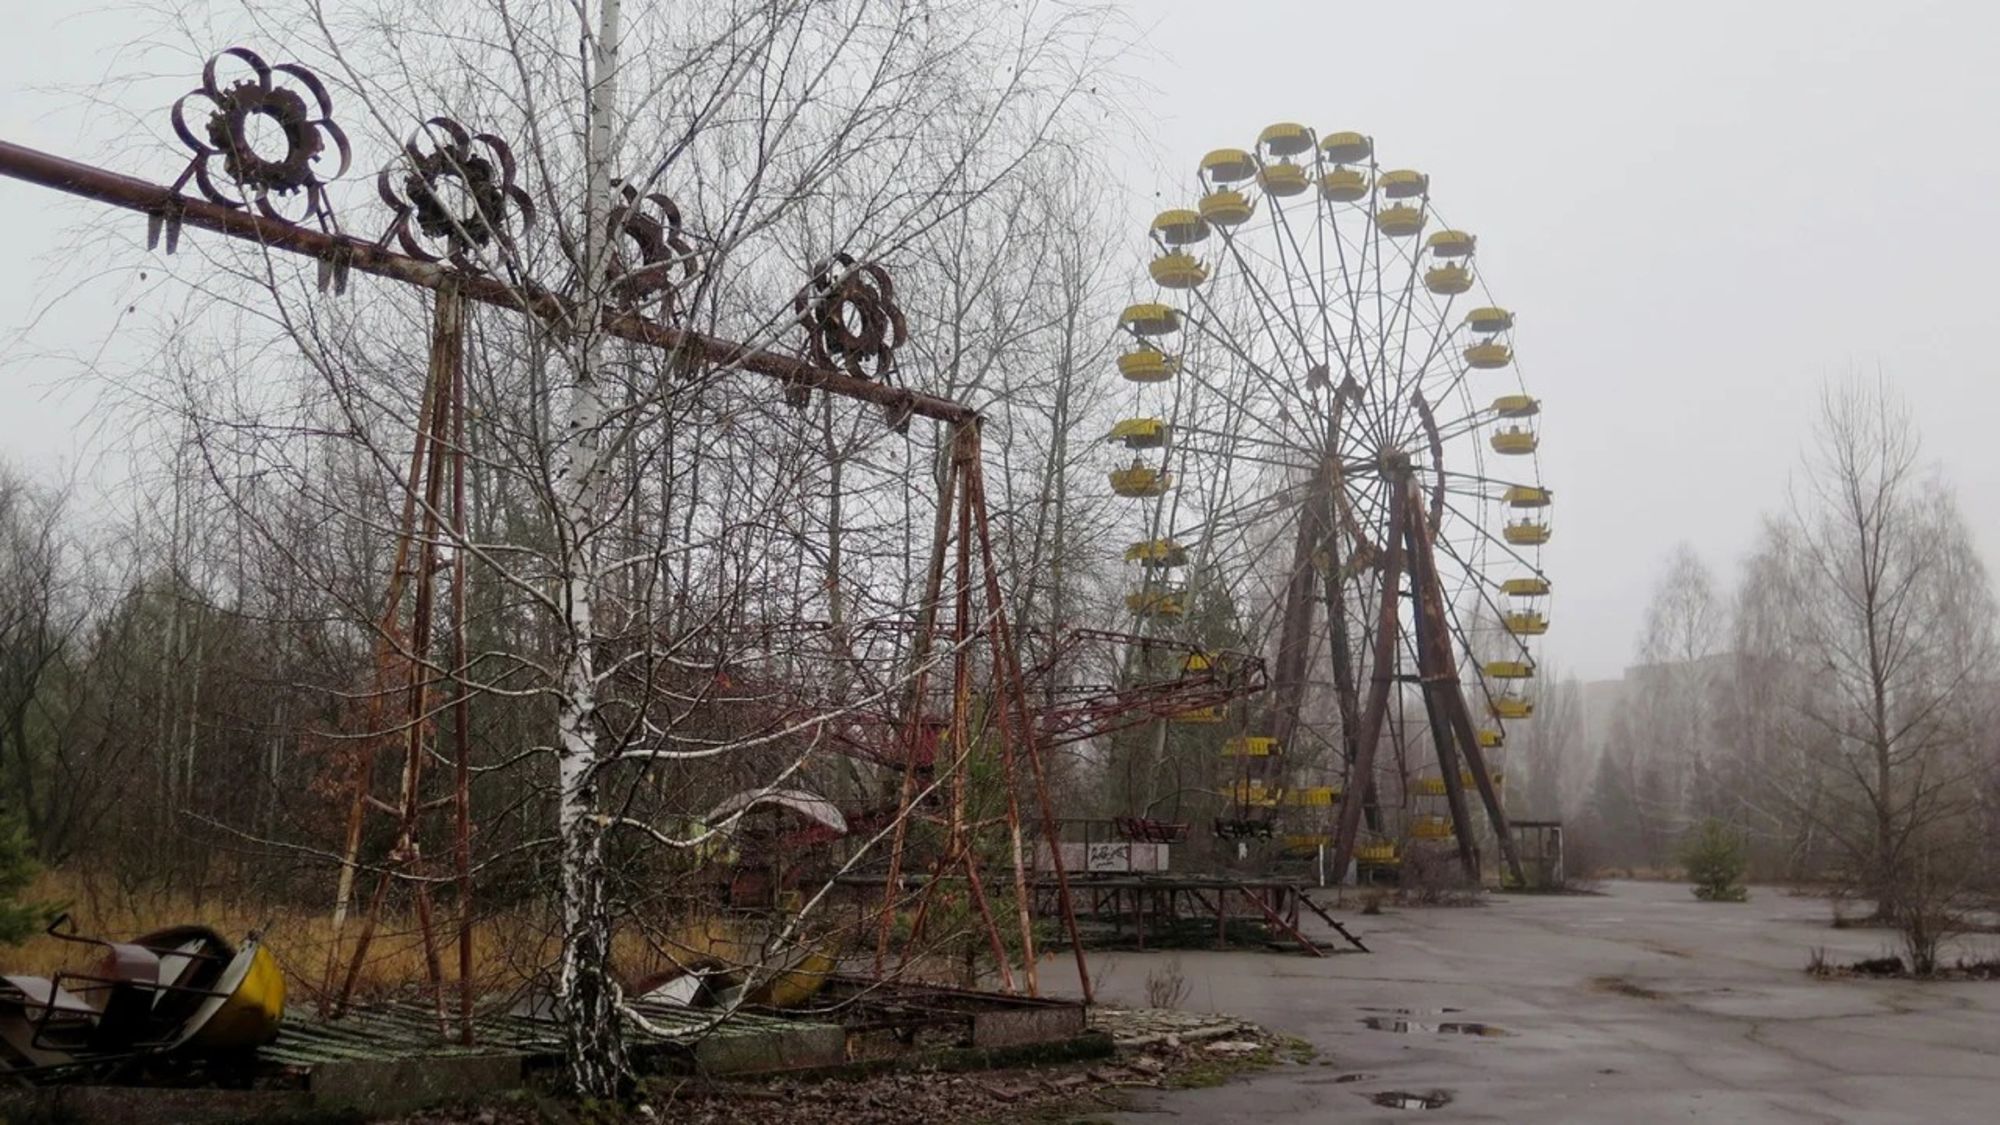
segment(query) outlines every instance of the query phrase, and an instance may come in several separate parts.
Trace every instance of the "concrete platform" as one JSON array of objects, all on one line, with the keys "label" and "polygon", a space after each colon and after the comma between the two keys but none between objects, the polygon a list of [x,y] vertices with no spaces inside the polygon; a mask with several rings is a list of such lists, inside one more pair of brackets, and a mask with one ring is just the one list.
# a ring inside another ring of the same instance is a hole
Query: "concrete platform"
[{"label": "concrete platform", "polygon": [[[1254,1121],[1261,1125],[1331,1121],[1742,1122],[1947,1122],[2000,1120],[2000,984],[1814,979],[1802,972],[1813,946],[1842,961],[1877,955],[1894,939],[1886,930],[1831,930],[1826,903],[1756,887],[1748,904],[1702,904],[1677,884],[1612,883],[1603,896],[1498,896],[1487,907],[1398,910],[1352,922],[1374,954],[1322,960],[1231,952],[1101,953],[1092,960],[1100,997],[1110,1003],[1142,1003],[1147,973],[1175,956],[1191,988],[1187,1007],[1232,1013],[1310,1042],[1320,1054],[1313,1064],[1284,1066],[1214,1089],[1151,1095],[1125,1123]],[[1372,1097],[1396,1092],[1448,1094],[1449,1103],[1433,1109],[1382,1108]],[[1992,951],[2000,939],[1974,936],[1971,949]],[[1051,960],[1042,978],[1052,988],[1062,963]]]},{"label": "concrete platform", "polygon": [[[0,1089],[0,1122],[31,1117],[136,1125],[201,1125],[353,1109],[377,1116],[519,1088],[536,1071],[559,1066],[563,1046],[555,1023],[521,1014],[492,1014],[478,1019],[475,1046],[442,1037],[434,1011],[406,1003],[357,1011],[335,1022],[299,1017],[287,1021],[277,1041],[249,1057],[209,1071],[169,1070],[181,1088],[145,1084],[136,1072],[124,1076],[128,1084],[54,1084],[24,1089]],[[694,1011],[640,1001],[632,1005],[645,1022],[628,1021],[626,1033],[633,1063],[641,1073],[689,1072],[712,1076],[826,1070],[857,1062],[972,1067],[1039,1050],[1065,1053],[1110,1049],[1110,1040],[1089,1034],[1084,1006],[1073,1001],[899,983],[835,975],[815,1001],[815,1010],[781,1015]]]}]

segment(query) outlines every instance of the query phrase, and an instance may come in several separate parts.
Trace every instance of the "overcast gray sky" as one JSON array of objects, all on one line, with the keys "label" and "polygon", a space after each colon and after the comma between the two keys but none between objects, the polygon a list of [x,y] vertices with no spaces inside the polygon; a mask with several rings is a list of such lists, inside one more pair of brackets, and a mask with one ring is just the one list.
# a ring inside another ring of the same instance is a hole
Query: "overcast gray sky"
[{"label": "overcast gray sky", "polygon": [[[1518,311],[1516,342],[1528,387],[1544,400],[1543,479],[1556,491],[1556,537],[1544,556],[1558,590],[1544,659],[1587,676],[1615,675],[1628,659],[1648,592],[1671,545],[1685,539],[1730,583],[1762,513],[1781,506],[1822,378],[1881,367],[1911,401],[1931,456],[1954,483],[1989,559],[2000,557],[2000,455],[1994,437],[2000,394],[2000,281],[2000,6],[1977,3],[1301,3],[1144,0],[1131,8],[1150,41],[1148,112],[1157,136],[1120,146],[1156,155],[1164,198],[1181,199],[1199,155],[1219,145],[1248,146],[1263,125],[1282,119],[1373,134],[1383,163],[1427,170],[1440,211],[1480,236],[1480,272],[1498,301]],[[57,318],[20,335],[64,226],[87,214],[43,192],[0,180],[0,387],[0,455],[36,471],[87,459],[93,442],[76,436],[89,395],[51,392],[60,371],[44,354],[96,348],[118,313],[115,291],[67,303]],[[0,138],[87,156],[108,122],[76,98],[41,89],[102,74],[129,33],[115,16],[72,16],[56,4],[0,0]],[[1132,236],[1139,240],[1155,201],[1134,198]]]}]

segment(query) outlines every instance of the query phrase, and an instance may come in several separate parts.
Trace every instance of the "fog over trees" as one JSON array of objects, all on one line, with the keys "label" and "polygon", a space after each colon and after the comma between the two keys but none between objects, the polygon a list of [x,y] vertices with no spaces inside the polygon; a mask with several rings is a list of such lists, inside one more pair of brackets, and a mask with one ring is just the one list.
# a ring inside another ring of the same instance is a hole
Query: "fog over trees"
[{"label": "fog over trees", "polygon": [[[1565,790],[1543,772],[1565,777],[1580,765],[1575,752],[1530,754],[1530,805],[1557,809],[1578,822],[1578,846],[1605,865],[1634,868],[1668,867],[1676,840],[1709,817],[1734,823],[1750,834],[1755,873],[1765,877],[1838,878],[1888,916],[1948,873],[1969,873],[1990,860],[1999,777],[1993,721],[2000,685],[1995,659],[1996,608],[1989,573],[1974,547],[1949,481],[1923,459],[1920,436],[1890,378],[1830,380],[1817,404],[1812,444],[1802,452],[1793,488],[1765,521],[1756,548],[1740,565],[1730,591],[1686,543],[1673,548],[1657,581],[1631,668],[1616,689],[1599,693],[1611,712],[1587,788]],[[1537,737],[1568,745],[1579,725],[1549,704]],[[1548,690],[1552,701],[1581,689],[1565,681]]]}]

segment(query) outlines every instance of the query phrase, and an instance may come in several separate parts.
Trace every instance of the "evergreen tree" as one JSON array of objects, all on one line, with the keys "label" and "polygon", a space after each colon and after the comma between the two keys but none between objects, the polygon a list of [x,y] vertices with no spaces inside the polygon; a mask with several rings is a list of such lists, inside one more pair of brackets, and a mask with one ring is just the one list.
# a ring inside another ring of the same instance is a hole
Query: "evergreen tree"
[{"label": "evergreen tree", "polygon": [[31,857],[31,848],[25,833],[11,817],[0,815],[0,946],[15,945],[33,933],[42,924],[44,911],[40,905],[26,901],[25,896],[39,869]]}]

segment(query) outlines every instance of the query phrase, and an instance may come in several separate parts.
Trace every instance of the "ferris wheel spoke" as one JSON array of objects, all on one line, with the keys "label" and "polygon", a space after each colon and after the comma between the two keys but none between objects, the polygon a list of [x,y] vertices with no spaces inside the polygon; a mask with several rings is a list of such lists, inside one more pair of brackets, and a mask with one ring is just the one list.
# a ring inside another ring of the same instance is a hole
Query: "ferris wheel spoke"
[{"label": "ferris wheel spoke", "polygon": [[[1494,599],[1491,587],[1482,583],[1475,586],[1481,602],[1493,615],[1496,626],[1504,622],[1508,612]],[[1465,651],[1476,660],[1476,653],[1470,644],[1470,635],[1458,613],[1456,603],[1447,603],[1447,611],[1451,618],[1452,630],[1460,638]],[[1531,647],[1521,638],[1502,631],[1518,655],[1532,661]],[[1441,548],[1469,571],[1471,570],[1448,543]],[[1482,671],[1478,678],[1484,691],[1486,678]]]},{"label": "ferris wheel spoke", "polygon": [[[1409,329],[1412,318],[1418,273],[1417,261],[1414,254],[1407,256],[1398,253],[1398,260],[1407,263],[1409,268],[1391,316],[1382,326],[1380,348],[1385,356],[1394,355],[1392,366],[1395,372],[1395,386],[1391,396],[1393,402],[1403,402],[1414,389],[1412,382],[1420,388],[1424,372],[1419,368],[1412,372],[1407,362]],[[1408,435],[1401,424],[1392,426],[1388,439],[1389,448],[1398,448]],[[1397,414],[1391,416],[1397,423],[1407,423],[1412,420],[1408,415]],[[1392,346],[1389,337],[1393,335],[1395,339]]]},{"label": "ferris wheel spoke", "polygon": [[[1240,360],[1251,366],[1254,373],[1273,388],[1293,397],[1303,407],[1311,404],[1298,397],[1294,384],[1254,358],[1249,347],[1237,339],[1232,327],[1233,318],[1215,304],[1206,287],[1197,286],[1191,292],[1203,311],[1202,317],[1189,316],[1188,320],[1202,329],[1207,337]],[[1260,327],[1271,346],[1273,360],[1282,365],[1287,349],[1266,310],[1269,294],[1229,235],[1224,233],[1223,241],[1232,258],[1258,291],[1254,299],[1247,302],[1255,309]],[[1295,327],[1287,323],[1294,340],[1304,353],[1306,346]]]},{"label": "ferris wheel spoke", "polygon": [[1440,438],[1448,443],[1465,436],[1476,433],[1480,429],[1495,422],[1500,417],[1490,408],[1476,408],[1439,425]]},{"label": "ferris wheel spoke", "polygon": [[[1276,384],[1256,361],[1238,347],[1232,339],[1212,333],[1205,318],[1191,318],[1187,321],[1205,338],[1221,346],[1267,383]],[[1230,401],[1235,392],[1208,379],[1197,367],[1183,370],[1183,375],[1212,394],[1223,397],[1225,401]],[[1298,436],[1281,431],[1273,421],[1250,412],[1250,420],[1271,434],[1271,440],[1296,448],[1299,443]]]},{"label": "ferris wheel spoke", "polygon": [[1481,472],[1470,472],[1459,470],[1442,469],[1439,473],[1450,482],[1462,482],[1497,486],[1503,489],[1513,487],[1540,488],[1538,481],[1494,477]]},{"label": "ferris wheel spoke", "polygon": [[[1424,352],[1424,357],[1418,366],[1416,379],[1420,389],[1431,373],[1442,348],[1449,338],[1449,316],[1454,297],[1447,295],[1442,308],[1436,309],[1437,317],[1431,328],[1431,334]],[[1454,388],[1448,386],[1434,401],[1433,405],[1452,401]],[[1437,393],[1437,388],[1433,387],[1427,398]],[[1417,270],[1413,268],[1412,278],[1414,282]]]},{"label": "ferris wheel spoke", "polygon": [[[1447,511],[1465,522],[1485,543],[1498,549],[1534,577],[1547,578],[1537,561],[1521,553],[1514,544],[1508,543],[1503,537],[1497,537],[1479,522],[1467,515],[1464,511],[1447,499],[1446,504]],[[1463,565],[1464,559],[1454,551],[1454,555]]]},{"label": "ferris wheel spoke", "polygon": [[[1282,360],[1286,350],[1266,311],[1267,306],[1276,305],[1260,273],[1250,265],[1244,250],[1237,245],[1237,238],[1226,228],[1222,228],[1221,236],[1225,249],[1236,264],[1240,275],[1256,292],[1253,304],[1256,308],[1260,322],[1272,344],[1275,358]],[[1310,358],[1310,346],[1294,324],[1286,323],[1302,358]]]},{"label": "ferris wheel spoke", "polygon": [[[1323,277],[1323,248],[1319,258],[1322,268],[1314,269],[1308,260],[1290,223],[1289,209],[1274,203],[1267,208],[1276,232],[1281,235],[1284,246],[1289,249],[1297,268],[1290,274],[1303,282],[1317,314],[1321,343],[1315,354],[1309,351],[1308,359],[1330,369],[1330,358],[1327,354],[1327,341],[1332,328],[1325,295],[1320,288]],[[1292,301],[1294,321],[1305,320],[1304,312],[1298,307],[1296,287],[1288,287]],[[1321,194],[1315,189],[1316,200]]]},{"label": "ferris wheel spoke", "polygon": [[[1373,296],[1375,307],[1374,323],[1380,324],[1383,318],[1381,277],[1382,269],[1382,231],[1371,215],[1364,238],[1359,247],[1358,277],[1375,281],[1367,294],[1357,290],[1351,299],[1350,345],[1360,360],[1364,377],[1359,382],[1362,400],[1367,404],[1371,439],[1378,449],[1389,441],[1389,416],[1397,407],[1382,376],[1387,357],[1369,350],[1365,326],[1367,322],[1361,311],[1361,300],[1366,295]],[[1379,167],[1371,160],[1371,179],[1379,180]],[[1372,273],[1369,265],[1371,258],[1375,264]]]}]

